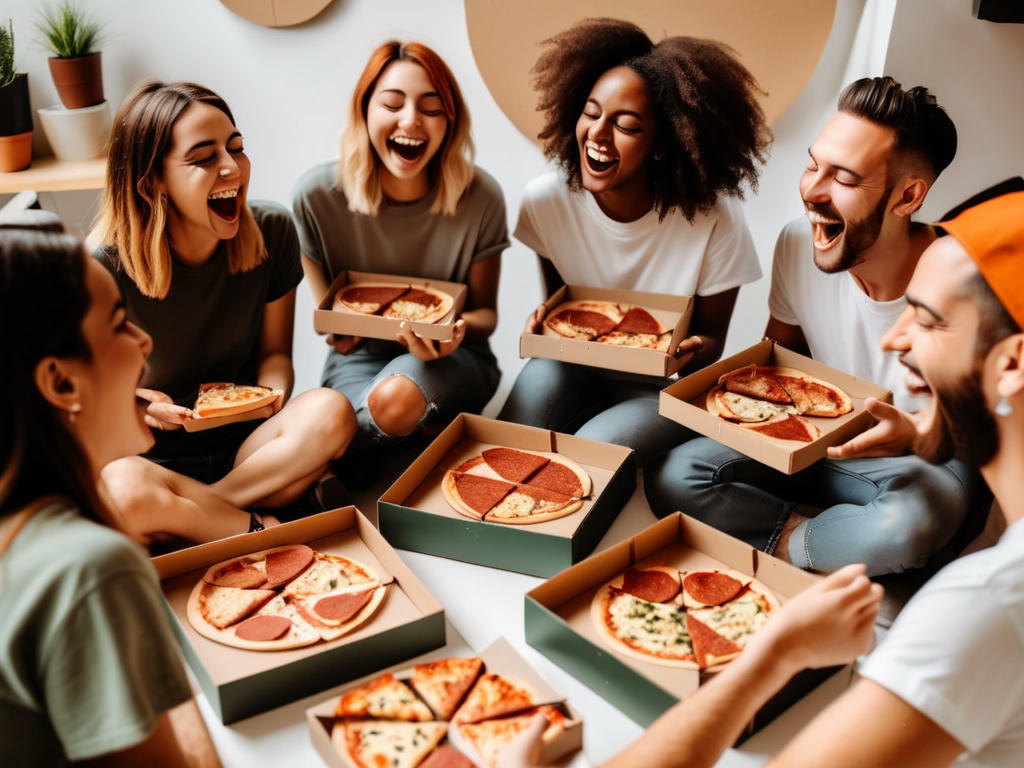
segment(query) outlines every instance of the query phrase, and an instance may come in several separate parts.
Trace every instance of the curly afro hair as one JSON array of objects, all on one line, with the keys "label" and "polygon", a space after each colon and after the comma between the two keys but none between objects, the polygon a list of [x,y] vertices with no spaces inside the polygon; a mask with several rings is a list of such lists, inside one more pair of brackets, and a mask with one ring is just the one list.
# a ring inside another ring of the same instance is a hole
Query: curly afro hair
[{"label": "curly afro hair", "polygon": [[539,94],[538,109],[545,114],[545,124],[538,136],[546,157],[557,161],[566,172],[570,188],[581,189],[581,159],[574,129],[595,82],[612,67],[628,66],[646,82],[657,119],[654,153],[659,161],[648,165],[648,180],[659,218],[663,219],[672,208],[679,207],[688,220],[713,206],[721,194],[743,197],[745,183],[756,189],[760,165],[765,159],[772,138],[756,96],[762,93],[754,78],[725,44],[691,37],[669,37],[655,45],[642,29],[629,22],[602,18],[585,20],[545,41],[545,48],[532,70],[532,84]]}]

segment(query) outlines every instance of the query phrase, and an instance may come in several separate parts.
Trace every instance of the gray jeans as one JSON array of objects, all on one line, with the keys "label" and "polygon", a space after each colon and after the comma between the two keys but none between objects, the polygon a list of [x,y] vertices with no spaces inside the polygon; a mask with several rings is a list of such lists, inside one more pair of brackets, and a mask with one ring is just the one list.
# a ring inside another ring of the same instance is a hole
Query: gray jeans
[{"label": "gray jeans", "polygon": [[768,552],[773,552],[784,524],[797,503],[822,507],[824,511],[796,527],[789,541],[788,556],[795,565],[829,572],[849,563],[864,562],[873,576],[924,566],[926,559],[948,543],[969,514],[985,514],[992,498],[980,474],[955,459],[943,465],[933,465],[916,456],[838,460],[825,459],[794,475],[785,475],[708,438],[698,438],[674,449],[661,461],[645,470],[645,490],[652,509],[659,517],[678,509]]}]

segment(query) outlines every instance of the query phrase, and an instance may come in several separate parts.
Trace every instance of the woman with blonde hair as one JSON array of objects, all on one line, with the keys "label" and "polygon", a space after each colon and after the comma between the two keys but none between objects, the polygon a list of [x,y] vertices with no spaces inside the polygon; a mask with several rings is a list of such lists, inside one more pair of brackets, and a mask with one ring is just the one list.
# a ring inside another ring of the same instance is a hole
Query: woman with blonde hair
[{"label": "woman with blonde hair", "polygon": [[[148,461],[133,457],[110,464],[103,473],[127,529],[143,542],[164,534],[202,541],[260,528],[264,523],[250,508],[276,508],[296,501],[344,452],[356,428],[351,406],[341,394],[320,387],[288,401],[294,378],[291,356],[295,290],[302,277],[297,239],[290,215],[279,206],[246,202],[251,168],[228,104],[213,92],[196,84],[145,82],[119,107],[109,143],[107,184],[98,221],[91,238],[102,244],[98,257],[119,282],[130,319],[154,337],[154,349],[138,393],[149,402],[146,422],[160,431]],[[182,430],[201,383],[259,384],[283,392],[271,417],[192,433]]]},{"label": "woman with blonde hair", "polygon": [[467,283],[468,298],[451,341],[438,343],[418,336],[407,326],[399,330],[394,341],[366,340],[348,336],[329,336],[330,351],[322,375],[323,383],[345,394],[355,404],[361,446],[380,445],[410,434],[428,422],[444,423],[460,411],[481,411],[495,390],[501,373],[487,342],[497,323],[496,305],[501,253],[508,245],[504,201],[496,181],[474,165],[469,115],[452,73],[436,53],[423,44],[390,41],[375,49],[356,85],[341,142],[341,159],[310,168],[298,181],[293,198],[305,273],[318,303],[341,271],[350,269]]}]

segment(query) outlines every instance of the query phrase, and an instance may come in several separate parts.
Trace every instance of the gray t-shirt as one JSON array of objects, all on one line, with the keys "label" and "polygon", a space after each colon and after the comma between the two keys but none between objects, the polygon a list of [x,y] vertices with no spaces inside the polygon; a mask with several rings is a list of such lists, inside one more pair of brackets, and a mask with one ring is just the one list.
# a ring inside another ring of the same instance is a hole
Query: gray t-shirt
[{"label": "gray t-shirt", "polygon": [[337,184],[338,164],[333,161],[315,166],[300,177],[293,193],[293,208],[303,254],[323,267],[330,283],[345,269],[420,277],[455,282],[465,282],[472,263],[501,253],[509,244],[503,195],[496,181],[482,169],[476,168],[474,178],[460,200],[453,216],[429,213],[437,190],[416,202],[403,204],[385,201],[376,216],[350,212],[346,195]]},{"label": "gray t-shirt", "polygon": [[58,765],[132,747],[149,736],[162,713],[190,699],[191,693],[169,623],[164,600],[153,568],[142,550],[120,533],[84,518],[67,501],[55,501],[32,516],[0,558],[0,722],[0,764],[8,768]]},{"label": "gray t-shirt", "polygon": [[248,384],[255,383],[260,359],[260,336],[265,305],[284,296],[298,285],[302,278],[298,240],[291,217],[283,206],[271,203],[252,203],[251,208],[268,250],[268,257],[253,270],[229,274],[223,241],[209,261],[197,268],[174,262],[169,292],[162,300],[144,296],[125,272],[117,268],[117,252],[109,248],[98,251],[97,256],[116,278],[126,303],[128,319],[153,336],[153,349],[141,386],[164,392],[178,404],[190,407],[194,404],[200,383],[221,381]]}]

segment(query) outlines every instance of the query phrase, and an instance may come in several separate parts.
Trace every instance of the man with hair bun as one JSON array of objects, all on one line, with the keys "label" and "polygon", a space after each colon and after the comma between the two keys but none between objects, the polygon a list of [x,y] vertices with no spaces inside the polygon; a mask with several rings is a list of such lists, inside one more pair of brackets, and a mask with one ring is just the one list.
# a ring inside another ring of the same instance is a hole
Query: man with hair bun
[{"label": "man with hair bun", "polygon": [[[808,163],[799,183],[807,217],[788,223],[779,236],[775,251],[766,336],[783,346],[891,390],[900,409],[915,411],[923,402],[921,386],[904,387],[897,357],[883,354],[878,342],[908,305],[904,293],[922,253],[936,237],[935,228],[911,219],[956,151],[956,130],[949,116],[925,87],[904,88],[889,76],[858,79],[840,94],[837,112],[808,149]],[[970,512],[987,510],[990,497],[977,473],[956,458],[937,466],[887,445],[873,444],[865,451],[859,438],[829,450],[829,457],[794,475],[782,474],[706,437],[681,445],[644,476],[651,507],[659,517],[679,508],[764,550],[804,568],[830,572],[848,563],[865,562],[870,576],[921,567],[953,538]],[[893,407],[871,399],[865,405],[875,418],[884,418]],[[798,504],[822,509],[814,518],[797,514]]]}]

